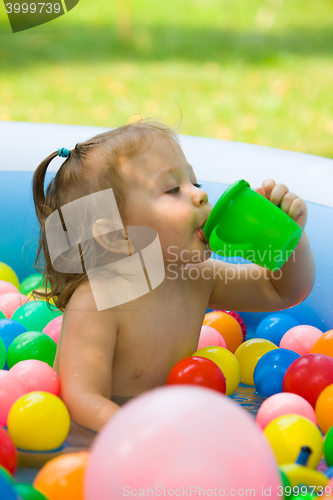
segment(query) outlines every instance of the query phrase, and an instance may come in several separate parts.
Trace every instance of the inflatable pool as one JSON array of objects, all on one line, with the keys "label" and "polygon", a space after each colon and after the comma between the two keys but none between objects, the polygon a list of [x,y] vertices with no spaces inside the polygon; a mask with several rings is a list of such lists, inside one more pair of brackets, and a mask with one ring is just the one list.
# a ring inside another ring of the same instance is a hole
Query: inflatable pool
[{"label": "inflatable pool", "polygon": [[[225,189],[237,179],[246,179],[253,188],[260,186],[264,179],[273,178],[278,182],[286,183],[290,190],[297,193],[308,202],[309,214],[306,230],[309,236],[315,257],[317,268],[316,281],[312,292],[303,303],[288,310],[301,324],[311,324],[324,332],[333,328],[333,237],[331,230],[333,219],[333,198],[331,194],[333,183],[333,160],[315,156],[248,144],[189,136],[180,136],[181,145],[199,180],[208,194],[210,202],[214,205]],[[38,228],[33,205],[31,186],[33,172],[41,160],[60,147],[73,148],[75,144],[106,130],[105,128],[18,122],[0,122],[0,133],[2,148],[0,163],[0,260],[13,268],[21,281],[34,271],[33,264],[37,248]],[[253,388],[244,386],[232,396],[236,401],[251,412],[255,414],[263,399],[253,393]],[[269,313],[241,313],[250,335],[254,332],[257,325]],[[56,157],[51,163],[45,180],[48,184],[64,159]],[[36,473],[31,471],[26,473],[21,468],[15,480],[31,481]]]}]

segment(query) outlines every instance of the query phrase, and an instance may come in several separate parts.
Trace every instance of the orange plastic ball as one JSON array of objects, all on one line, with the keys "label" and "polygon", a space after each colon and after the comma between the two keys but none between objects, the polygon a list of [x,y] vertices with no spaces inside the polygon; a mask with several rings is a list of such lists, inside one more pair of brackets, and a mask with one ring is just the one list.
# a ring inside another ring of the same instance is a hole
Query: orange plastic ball
[{"label": "orange plastic ball", "polygon": [[315,411],[317,419],[318,424],[322,432],[326,434],[333,425],[333,383],[324,389],[320,394],[317,400],[315,407]]},{"label": "orange plastic ball", "polygon": [[243,334],[242,329],[238,321],[227,313],[220,311],[213,311],[206,314],[204,319],[203,324],[211,327],[216,329],[223,337],[227,345],[227,349],[234,353],[243,341]]},{"label": "orange plastic ball", "polygon": [[333,358],[333,330],[329,330],[319,337],[315,343],[314,344],[310,352],[311,353],[315,353],[324,354]]},{"label": "orange plastic ball", "polygon": [[39,472],[32,485],[50,500],[84,500],[83,485],[84,475],[90,454],[85,450],[80,452],[61,455],[47,462]]}]

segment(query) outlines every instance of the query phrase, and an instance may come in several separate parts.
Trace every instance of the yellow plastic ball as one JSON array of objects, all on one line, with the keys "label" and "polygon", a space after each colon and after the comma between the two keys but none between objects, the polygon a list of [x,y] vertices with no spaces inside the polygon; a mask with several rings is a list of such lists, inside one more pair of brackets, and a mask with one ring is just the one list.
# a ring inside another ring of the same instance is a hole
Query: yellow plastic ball
[{"label": "yellow plastic ball", "polygon": [[11,283],[19,289],[20,284],[18,278],[16,274],[12,268],[6,264],[2,262],[0,262],[0,280],[9,282]]},{"label": "yellow plastic ball", "polygon": [[269,441],[272,447],[279,465],[284,465],[294,463],[298,456],[302,446],[308,446],[312,451],[307,466],[314,469],[316,468],[323,454],[323,442],[321,434],[318,428],[311,421],[304,417],[294,414],[290,414],[275,419],[268,424],[264,430],[264,434]]},{"label": "yellow plastic ball", "polygon": [[268,340],[259,338],[254,338],[244,342],[239,346],[235,352],[235,356],[238,361],[240,365],[241,373],[241,382],[248,385],[252,386],[256,385],[254,383],[253,376],[254,370],[260,358],[265,354],[270,351],[278,348],[275,344]]},{"label": "yellow plastic ball", "polygon": [[191,356],[199,356],[207,358],[211,360],[217,364],[222,371],[226,379],[226,395],[232,395],[240,383],[241,375],[240,367],[238,362],[234,355],[227,349],[222,347],[214,346],[212,347],[206,347],[198,350]]},{"label": "yellow plastic ball", "polygon": [[11,408],[8,416],[7,425],[9,434],[13,441],[16,447],[26,450],[41,451],[53,450],[60,447],[68,435],[70,424],[70,418],[69,413],[64,403],[56,396],[50,393],[35,391],[27,394],[18,399]]}]

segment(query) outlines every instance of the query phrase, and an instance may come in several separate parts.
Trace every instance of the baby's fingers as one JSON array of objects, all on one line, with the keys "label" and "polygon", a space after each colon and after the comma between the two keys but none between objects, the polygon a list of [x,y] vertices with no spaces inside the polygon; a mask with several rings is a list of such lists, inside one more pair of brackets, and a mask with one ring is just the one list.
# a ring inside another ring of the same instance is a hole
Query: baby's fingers
[{"label": "baby's fingers", "polygon": [[280,203],[280,207],[284,212],[288,214],[291,206],[294,201],[295,200],[299,198],[297,195],[291,192],[287,192],[282,199]]},{"label": "baby's fingers", "polygon": [[304,200],[298,197],[292,201],[288,213],[288,215],[293,219],[304,229],[305,226],[307,221],[307,206]]},{"label": "baby's fingers", "polygon": [[271,192],[276,184],[274,180],[272,179],[265,179],[267,180],[263,181],[261,187],[257,188],[256,187],[256,192],[261,195],[268,199],[270,199],[270,196]]},{"label": "baby's fingers", "polygon": [[276,205],[279,206],[281,203],[283,199],[287,194],[289,190],[287,186],[283,184],[278,184],[276,185],[275,185],[271,192],[270,197],[270,201]]}]

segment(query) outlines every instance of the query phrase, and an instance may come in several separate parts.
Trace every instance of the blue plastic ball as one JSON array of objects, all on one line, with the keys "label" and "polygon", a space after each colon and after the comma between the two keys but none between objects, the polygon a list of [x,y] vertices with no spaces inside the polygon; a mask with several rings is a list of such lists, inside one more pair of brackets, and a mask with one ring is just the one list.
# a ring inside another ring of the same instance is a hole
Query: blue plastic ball
[{"label": "blue plastic ball", "polygon": [[12,485],[9,480],[4,477],[6,476],[1,475],[0,478],[0,496],[1,500],[18,500],[18,498],[13,487],[13,483]]},{"label": "blue plastic ball", "polygon": [[279,349],[275,349],[263,355],[259,360],[255,368],[253,377],[255,386],[258,393],[263,396],[267,397],[283,392],[283,380],[285,373],[288,368],[296,359],[300,358],[300,355],[293,351],[281,348]]},{"label": "blue plastic ball", "polygon": [[[21,334],[27,331],[26,327],[20,323],[16,321],[8,319],[2,319],[0,322],[0,337],[3,341],[5,345],[7,352],[10,345],[15,338]],[[5,371],[9,369],[8,365],[7,360],[4,367]]]},{"label": "blue plastic ball", "polygon": [[287,314],[281,313],[275,313],[268,316],[261,321],[257,327],[256,332],[256,337],[268,340],[279,346],[281,340],[284,334],[290,329],[300,324],[296,319],[291,316]]}]

